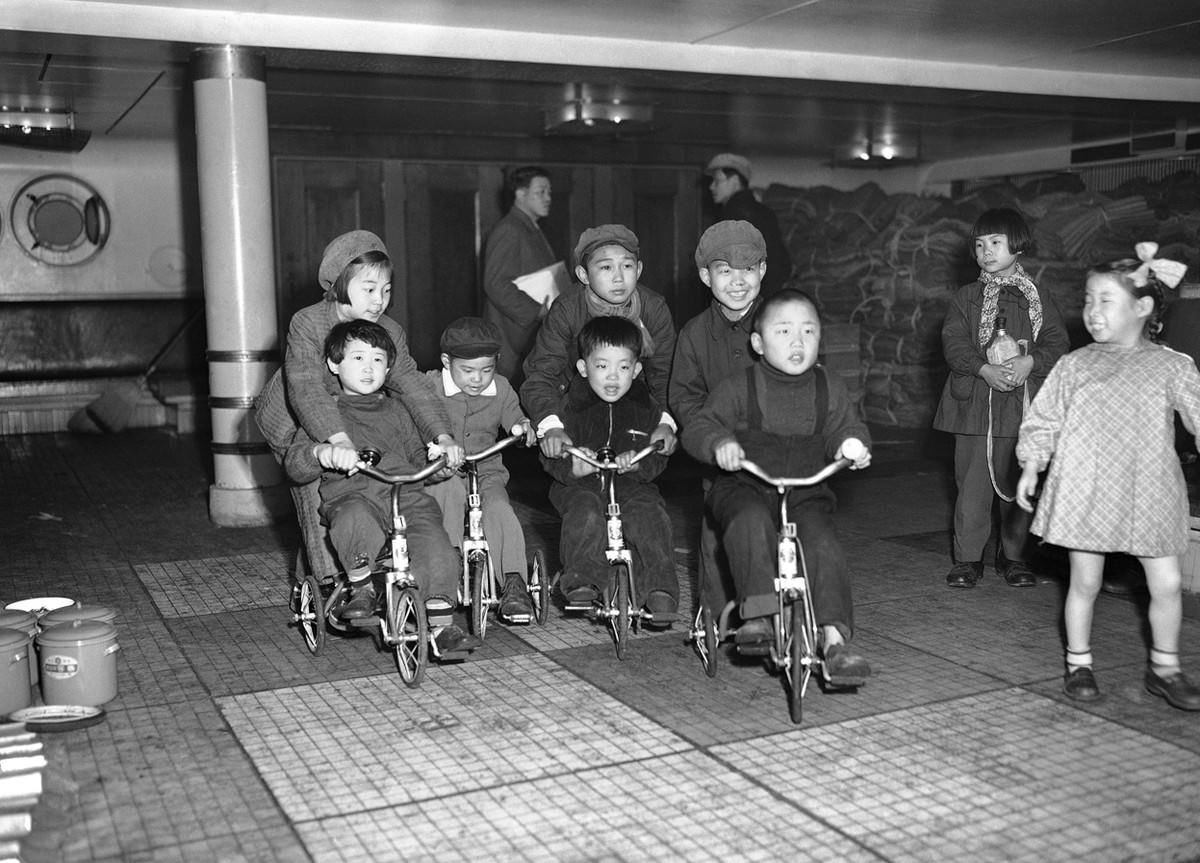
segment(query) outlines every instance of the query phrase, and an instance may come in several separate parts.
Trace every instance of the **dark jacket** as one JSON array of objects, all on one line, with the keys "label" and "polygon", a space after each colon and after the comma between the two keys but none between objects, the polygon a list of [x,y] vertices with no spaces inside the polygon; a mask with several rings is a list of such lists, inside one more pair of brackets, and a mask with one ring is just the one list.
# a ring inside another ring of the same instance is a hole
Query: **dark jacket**
[{"label": "dark jacket", "polygon": [[502,342],[497,364],[498,373],[512,380],[519,373],[522,360],[532,345],[542,307],[513,284],[514,279],[555,264],[555,255],[545,236],[532,218],[514,207],[497,223],[488,236],[485,248],[483,284],[486,297],[483,316],[501,330]]},{"label": "dark jacket", "polygon": [[[663,410],[652,397],[639,375],[628,393],[614,403],[605,402],[596,395],[584,377],[576,376],[555,410],[575,446],[597,450],[608,445],[618,454],[644,448],[649,443],[649,435],[659,423]],[[665,467],[668,458],[657,453],[652,453],[639,462],[633,471],[617,475],[617,490],[628,483],[650,483]],[[573,485],[597,482],[597,475],[576,477],[571,474],[571,458],[549,459],[541,456],[543,466],[558,483]]]},{"label": "dark jacket", "polygon": [[762,299],[756,299],[740,320],[734,322],[725,317],[718,302],[714,299],[708,308],[684,324],[679,333],[670,378],[669,402],[672,414],[682,430],[700,410],[713,388],[725,378],[754,364],[757,357],[750,345],[750,325]]},{"label": "dark jacket", "polygon": [[[576,362],[579,357],[577,342],[579,332],[592,316],[587,305],[584,285],[559,296],[552,306],[537,334],[535,346],[526,359],[524,367],[525,380],[519,391],[522,404],[535,426],[554,413],[559,401],[577,375]],[[661,295],[639,284],[636,289],[641,297],[643,322],[654,342],[653,355],[641,357],[644,378],[654,399],[662,406],[666,404],[671,364],[676,342],[676,333],[670,310]]]},{"label": "dark jacket", "polygon": [[1016,438],[1022,420],[1025,390],[1031,402],[1053,366],[1069,350],[1069,336],[1056,305],[1048,293],[1039,287],[1042,310],[1042,326],[1037,339],[1033,339],[1028,302],[1019,291],[1002,289],[998,301],[998,315],[1006,316],[1007,332],[1016,340],[1027,339],[1034,365],[1025,386],[1005,393],[992,390],[978,373],[987,362],[985,348],[979,344],[978,331],[982,310],[983,285],[978,280],[959,289],[951,300],[942,329],[943,350],[950,372],[933,421],[933,428],[957,434],[984,435],[988,432],[990,412],[992,434]]}]

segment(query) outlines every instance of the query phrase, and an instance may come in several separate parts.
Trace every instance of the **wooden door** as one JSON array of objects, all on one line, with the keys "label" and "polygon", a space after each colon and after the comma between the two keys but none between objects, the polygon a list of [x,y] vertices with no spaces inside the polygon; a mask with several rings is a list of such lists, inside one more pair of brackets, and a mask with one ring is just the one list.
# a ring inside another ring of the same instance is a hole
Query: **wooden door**
[{"label": "wooden door", "polygon": [[606,210],[610,217],[604,220],[620,222],[631,228],[638,235],[643,266],[642,283],[663,295],[672,311],[677,327],[707,307],[711,295],[698,278],[694,262],[694,252],[700,233],[701,203],[694,171],[690,169],[622,166],[615,168],[594,168],[595,189],[594,196],[597,210]]},{"label": "wooden door", "polygon": [[292,315],[301,308],[319,300],[323,295],[316,278],[324,248],[333,238],[347,231],[361,229],[374,231],[391,248],[384,217],[382,164],[377,161],[309,160],[279,158],[275,163],[275,208],[277,307],[282,342]]},{"label": "wooden door", "polygon": [[403,168],[405,225],[404,234],[406,285],[398,298],[407,310],[405,325],[412,355],[422,369],[432,369],[440,364],[440,334],[448,323],[463,315],[477,315],[481,312],[478,261],[480,241],[479,212],[481,199],[479,166],[406,163]]}]

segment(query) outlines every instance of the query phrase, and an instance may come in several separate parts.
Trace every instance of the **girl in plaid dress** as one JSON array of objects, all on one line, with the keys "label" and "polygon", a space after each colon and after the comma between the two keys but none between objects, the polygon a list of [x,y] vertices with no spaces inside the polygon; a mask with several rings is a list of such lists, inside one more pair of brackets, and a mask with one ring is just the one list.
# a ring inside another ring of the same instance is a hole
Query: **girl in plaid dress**
[{"label": "girl in plaid dress", "polygon": [[1149,666],[1144,679],[1146,689],[1179,709],[1200,710],[1200,690],[1180,670],[1178,648],[1182,611],[1180,558],[1188,544],[1188,503],[1186,487],[1174,446],[1174,411],[1178,411],[1192,435],[1200,426],[1200,372],[1191,358],[1154,342],[1164,301],[1164,285],[1174,287],[1183,276],[1183,265],[1154,259],[1155,243],[1138,244],[1139,260],[1124,259],[1095,267],[1087,276],[1083,321],[1094,341],[1057,362],[1021,424],[1016,453],[1023,470],[1016,490],[1020,506],[1032,513],[1039,473],[1050,464],[1031,529],[1046,541],[1069,549],[1070,581],[1064,612],[1067,641],[1064,692],[1074,700],[1091,701],[1101,697],[1092,670],[1090,643],[1094,603],[1101,585],[1105,552],[1126,552],[1141,560],[1150,593],[1149,620],[1152,637]]}]

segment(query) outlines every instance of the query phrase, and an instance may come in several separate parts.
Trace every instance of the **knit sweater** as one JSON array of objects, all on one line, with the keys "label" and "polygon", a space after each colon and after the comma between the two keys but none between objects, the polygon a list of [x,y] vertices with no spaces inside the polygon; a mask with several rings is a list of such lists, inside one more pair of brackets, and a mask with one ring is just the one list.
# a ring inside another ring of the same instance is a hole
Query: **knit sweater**
[{"label": "knit sweater", "polygon": [[[298,422],[313,440],[324,441],[336,433],[347,430],[333,398],[341,391],[337,378],[330,373],[324,358],[324,342],[330,331],[339,321],[336,301],[321,301],[297,311],[290,322],[284,368],[288,402]],[[377,321],[388,332],[396,346],[396,359],[389,371],[385,386],[398,394],[411,413],[423,440],[433,442],[439,435],[450,433],[444,406],[429,389],[409,352],[404,330],[393,320],[385,315]]]},{"label": "knit sweater", "polygon": [[[777,435],[808,435],[820,432],[825,437],[825,458],[832,460],[844,440],[854,436],[870,446],[869,433],[844,385],[836,375],[826,375],[829,399],[827,420],[824,429],[817,429],[815,368],[800,375],[788,375],[760,362],[754,369],[755,393],[749,393],[746,374],[734,374],[718,384],[709,396],[700,412],[683,429],[682,442],[687,452],[700,461],[715,464],[715,450],[719,443],[748,428],[750,398],[756,398],[762,415],[762,430]],[[747,457],[754,461],[755,455],[747,452]]]},{"label": "knit sweater", "polygon": [[[411,416],[399,399],[378,392],[366,395],[339,395],[333,400],[340,419],[358,447],[377,449],[382,457],[377,469],[390,474],[413,473],[425,465],[427,450]],[[350,493],[363,493],[385,505],[390,495],[390,486],[362,474],[348,476],[342,472],[323,469],[313,453],[314,443],[300,434],[285,455],[284,464],[289,476],[296,482],[303,483],[321,477],[320,494],[324,504]]]}]

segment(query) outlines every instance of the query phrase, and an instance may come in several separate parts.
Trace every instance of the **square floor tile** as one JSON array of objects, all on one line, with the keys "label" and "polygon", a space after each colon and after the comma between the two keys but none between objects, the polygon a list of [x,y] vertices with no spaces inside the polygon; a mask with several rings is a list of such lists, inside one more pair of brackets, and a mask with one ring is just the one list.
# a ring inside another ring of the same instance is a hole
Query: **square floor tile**
[{"label": "square floor tile", "polygon": [[528,655],[430,668],[419,688],[405,688],[395,676],[377,676],[217,699],[227,720],[281,805],[293,819],[302,820],[451,795],[508,782],[573,771],[601,764],[643,759],[688,748],[683,740],[541,656]]},{"label": "square floor tile", "polygon": [[253,608],[286,608],[290,587],[288,575],[291,561],[286,553],[279,551],[266,553],[203,558],[196,560],[178,560],[135,565],[134,569],[163,616],[168,618],[209,614]]},{"label": "square floor tile", "polygon": [[[1200,848],[1200,821],[1194,816],[1200,805],[1200,756],[1155,738],[1021,690],[1006,689],[868,718],[713,748],[712,753],[726,764],[754,776],[786,799],[891,861],[968,860],[993,861],[1036,861],[1188,859]],[[1070,824],[1084,828],[1070,834],[1063,829]]]},{"label": "square floor tile", "polygon": [[877,856],[743,775],[699,753],[685,753],[555,775],[499,787],[475,790],[449,798],[301,823],[298,829],[317,861],[474,861],[482,859],[509,861],[596,861],[600,863],[646,860],[726,861],[735,860],[878,861]]}]

